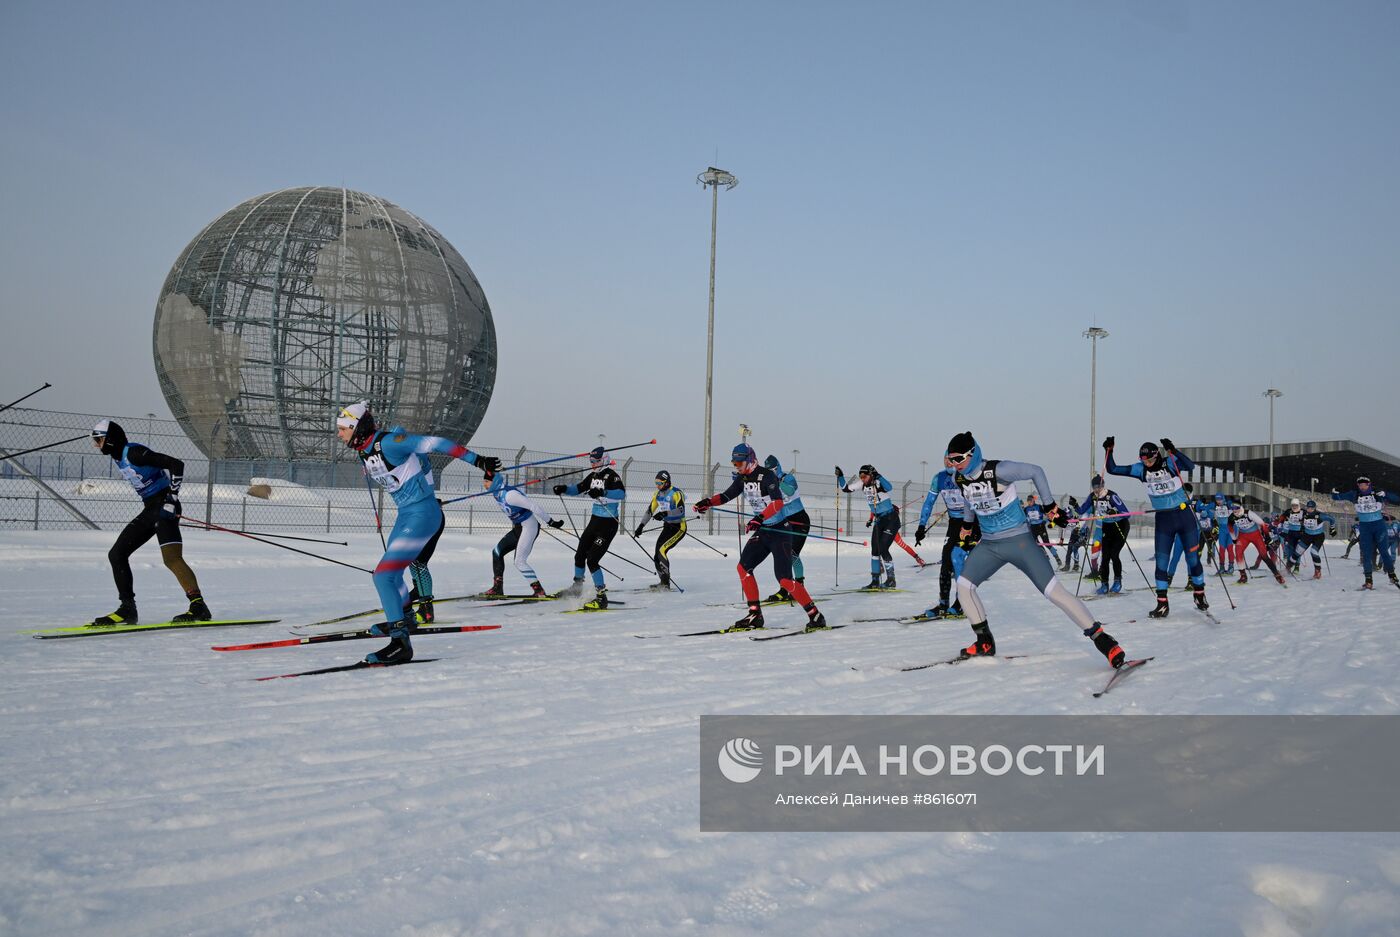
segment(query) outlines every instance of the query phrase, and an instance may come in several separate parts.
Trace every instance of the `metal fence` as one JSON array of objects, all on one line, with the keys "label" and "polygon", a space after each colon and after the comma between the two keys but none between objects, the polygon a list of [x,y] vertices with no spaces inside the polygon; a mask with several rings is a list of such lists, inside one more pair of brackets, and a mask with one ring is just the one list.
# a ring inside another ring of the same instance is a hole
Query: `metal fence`
[{"label": "metal fence", "polygon": [[[377,510],[386,528],[396,519],[392,500],[377,487],[371,492],[353,453],[340,463],[206,460],[175,421],[146,416],[115,416],[133,440],[186,462],[181,500],[186,514],[222,526],[249,531],[278,529],[373,530]],[[94,450],[87,433],[105,415],[13,408],[0,414],[0,454],[21,451],[78,435],[79,439],[51,449],[0,462],[0,529],[73,529],[87,526],[80,517],[103,529],[123,526],[136,514],[131,486],[115,471],[113,460]],[[646,515],[658,470],[665,468],[690,503],[704,494],[707,478],[716,491],[730,483],[729,463],[709,466],[648,460],[632,454],[648,452],[642,448],[616,452],[617,469],[629,491],[622,510],[624,526],[635,527]],[[862,496],[845,494],[839,509],[833,474],[798,472],[802,498],[818,534],[834,535],[838,527],[851,539],[864,540],[868,510]],[[571,469],[587,469],[587,460],[573,458],[512,473],[511,483],[531,483],[526,490],[546,512],[578,522],[589,512],[589,499],[561,499],[551,495],[552,482],[534,482]],[[478,497],[445,506],[448,527],[467,530],[508,530],[510,523],[491,498]],[[440,460],[437,475],[439,498],[446,501],[481,491],[481,474],[461,461]],[[927,483],[890,479],[907,529],[915,526]],[[474,451],[496,456],[508,465],[557,457],[565,454],[524,448],[503,448],[472,444]],[[705,521],[691,523],[692,532],[735,536],[743,529],[744,517],[710,513]],[[1142,509],[1142,502],[1129,502],[1130,509]]]}]

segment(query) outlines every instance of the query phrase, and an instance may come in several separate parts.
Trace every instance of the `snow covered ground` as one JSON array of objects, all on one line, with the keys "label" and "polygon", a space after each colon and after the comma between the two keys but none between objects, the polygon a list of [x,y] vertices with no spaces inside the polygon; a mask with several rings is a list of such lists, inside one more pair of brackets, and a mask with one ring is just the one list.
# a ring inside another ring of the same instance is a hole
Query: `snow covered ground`
[{"label": "snow covered ground", "polygon": [[[105,556],[114,532],[0,532],[0,630],[7,647],[0,715],[0,935],[252,935],[909,934],[1393,935],[1400,931],[1400,835],[699,834],[697,720],[701,713],[1137,713],[1396,714],[1400,709],[1400,592],[1383,582],[1365,594],[1355,562],[1334,560],[1328,579],[1231,588],[1239,609],[1231,611],[1216,581],[1209,590],[1223,627],[1209,625],[1179,592],[1167,622],[1148,621],[1149,593],[1137,592],[1091,604],[1130,653],[1158,659],[1103,700],[1090,697],[1109,671],[1087,641],[1011,569],[984,589],[1000,651],[1036,655],[900,674],[877,665],[923,662],[952,654],[971,637],[965,622],[915,626],[866,622],[829,634],[759,644],[738,636],[637,641],[633,636],[713,628],[738,618],[739,610],[705,605],[735,598],[734,539],[716,542],[731,558],[688,544],[673,555],[684,594],[621,594],[653,579],[612,559],[625,611],[563,616],[560,603],[492,609],[457,603],[439,606],[441,620],[504,624],[500,631],[418,638],[416,652],[439,663],[267,682],[250,678],[353,661],[378,644],[359,642],[218,654],[209,645],[285,637],[289,626],[375,604],[367,576],[231,536],[188,532],[187,554],[218,617],[281,616],[281,625],[46,641],[31,640],[21,630],[78,623],[116,607]],[[439,596],[473,592],[488,584],[491,536],[450,534],[433,562]],[[936,592],[936,571],[900,570],[905,594],[830,597],[822,605],[832,622],[919,611]],[[169,618],[184,602],[153,546],[136,556],[137,598],[146,620]],[[570,562],[565,549],[546,541],[534,558],[550,589],[566,584]],[[807,550],[809,584],[824,592],[832,583],[832,548],[813,543]],[[368,566],[379,552],[372,533],[330,555]],[[856,549],[842,548],[841,585],[862,585],[868,566]],[[801,623],[797,609],[769,609],[770,627]],[[642,562],[641,552],[624,536],[614,550]],[[1142,585],[1130,561],[1124,582]]]}]

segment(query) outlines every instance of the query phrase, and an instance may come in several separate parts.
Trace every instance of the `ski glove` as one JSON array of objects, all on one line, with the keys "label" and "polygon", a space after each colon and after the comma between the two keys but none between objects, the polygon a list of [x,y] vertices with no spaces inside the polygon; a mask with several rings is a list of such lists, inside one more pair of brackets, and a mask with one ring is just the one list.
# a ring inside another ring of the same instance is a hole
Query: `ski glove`
[{"label": "ski glove", "polygon": [[564,525],[564,521],[561,519],[552,519],[547,524],[548,527],[556,529],[562,529]]},{"label": "ski glove", "polygon": [[753,533],[759,530],[762,525],[762,518],[757,516],[750,518],[746,526],[746,533]]},{"label": "ski glove", "polygon": [[502,464],[500,459],[496,457],[478,454],[475,454],[475,460],[473,464],[484,472],[489,472],[494,473],[500,470]]},{"label": "ski glove", "polygon": [[921,524],[917,528],[915,534],[915,547],[921,544],[927,532],[926,526]]},{"label": "ski glove", "polygon": [[703,499],[697,502],[692,506],[694,510],[698,515],[702,515],[712,507],[712,503],[707,499]]},{"label": "ski glove", "polygon": [[872,526],[873,520],[873,515],[872,515],[866,519],[865,526],[868,528]]},{"label": "ski glove", "polygon": [[1173,453],[1176,451],[1174,445],[1170,439],[1166,438],[1161,438],[1160,441],[1163,449],[1169,453]]},{"label": "ski glove", "polygon": [[568,486],[563,484],[557,484],[552,487],[553,494],[563,496],[567,491]]},{"label": "ski glove", "polygon": [[1113,451],[1115,444],[1115,436],[1108,436],[1103,440],[1102,446],[1105,451]]},{"label": "ski glove", "polygon": [[653,515],[652,514],[652,519],[660,522],[664,522],[668,512],[664,511],[660,511]]},{"label": "ski glove", "polygon": [[639,538],[642,534],[644,530],[646,525],[646,521],[643,522],[637,526],[634,532],[634,537]]},{"label": "ski glove", "polygon": [[844,477],[844,473],[839,466],[835,466],[835,476],[838,478]]},{"label": "ski glove", "polygon": [[602,499],[606,497],[607,492],[605,488],[591,488],[588,493],[589,497],[596,499]]},{"label": "ski glove", "polygon": [[1333,525],[1330,529],[1330,536],[1336,537],[1338,533],[1338,529]]},{"label": "ski glove", "polygon": [[164,501],[161,511],[162,514],[169,514],[179,517],[182,513],[182,507],[179,499],[173,490],[168,490],[165,495]]}]

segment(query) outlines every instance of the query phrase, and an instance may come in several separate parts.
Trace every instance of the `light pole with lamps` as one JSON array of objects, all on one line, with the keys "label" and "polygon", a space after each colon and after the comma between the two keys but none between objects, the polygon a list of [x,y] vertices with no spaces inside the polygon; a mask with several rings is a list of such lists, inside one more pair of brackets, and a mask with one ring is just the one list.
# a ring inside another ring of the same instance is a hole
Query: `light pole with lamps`
[{"label": "light pole with lamps", "polygon": [[797,458],[800,452],[798,449],[793,449],[792,452],[793,458],[791,466],[789,468],[789,472],[795,472],[797,465]]},{"label": "light pole with lamps", "polygon": [[703,457],[704,486],[706,496],[712,495],[711,456],[714,320],[717,218],[717,202],[720,185],[730,190],[739,184],[737,178],[726,171],[712,167],[697,176],[697,183],[712,190],[712,211],[707,344],[707,366],[706,370]]},{"label": "light pole with lamps", "polygon": [[1269,399],[1269,454],[1268,458],[1269,466],[1269,507],[1271,516],[1275,508],[1274,493],[1274,403],[1275,399],[1284,396],[1282,392],[1271,387],[1262,394]]},{"label": "light pole with lamps", "polygon": [[1096,449],[1096,361],[1097,341],[1101,338],[1106,338],[1110,333],[1105,329],[1095,326],[1082,333],[1084,337],[1091,339],[1092,346],[1091,355],[1091,394],[1089,440],[1089,470],[1091,477],[1096,471],[1095,453]]}]

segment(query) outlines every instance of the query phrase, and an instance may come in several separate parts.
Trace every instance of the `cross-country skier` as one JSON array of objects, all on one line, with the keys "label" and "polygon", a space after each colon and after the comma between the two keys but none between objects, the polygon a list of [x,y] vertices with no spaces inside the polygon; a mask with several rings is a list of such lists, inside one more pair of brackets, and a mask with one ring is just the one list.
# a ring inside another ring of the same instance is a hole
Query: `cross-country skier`
[{"label": "cross-country skier", "polygon": [[1319,511],[1315,500],[1308,499],[1301,517],[1302,529],[1299,553],[1305,547],[1310,551],[1314,569],[1313,579],[1322,579],[1322,552],[1327,534],[1335,536],[1337,532],[1335,517]]},{"label": "cross-country skier", "polygon": [[[836,465],[835,472],[838,487],[846,492],[862,491],[867,499],[870,511],[875,517],[870,541],[872,581],[864,588],[871,590],[896,588],[896,580],[890,548],[900,525],[898,509],[890,495],[893,486],[871,465],[866,463],[859,468],[858,478],[848,483],[841,468]],[[880,577],[882,564],[886,576],[882,584]]]},{"label": "cross-country skier", "polygon": [[477,454],[465,446],[441,437],[412,434],[397,425],[386,431],[379,430],[367,400],[343,407],[336,420],[337,437],[357,454],[367,475],[389,492],[397,507],[397,518],[386,542],[385,551],[372,576],[385,616],[385,622],[371,629],[389,636],[389,644],[365,657],[367,663],[396,664],[413,660],[410,632],[414,623],[404,609],[410,600],[403,573],[441,532],[445,518],[435,495],[432,467],[427,458],[429,453],[445,454],[492,473],[500,468],[499,458]]},{"label": "cross-country skier", "polygon": [[[1097,594],[1120,593],[1122,589],[1122,564],[1120,553],[1127,540],[1130,527],[1127,507],[1119,495],[1108,488],[1102,475],[1095,475],[1091,481],[1091,492],[1082,503],[1079,513],[1081,517],[1092,517],[1101,524],[1101,576]],[[1112,573],[1112,584],[1108,583],[1110,569]]]},{"label": "cross-country skier", "polygon": [[589,521],[579,536],[579,543],[575,553],[573,583],[562,592],[566,595],[582,595],[585,565],[589,571],[596,591],[594,598],[583,605],[585,609],[598,610],[608,607],[605,578],[600,563],[619,527],[620,507],[626,495],[624,483],[616,471],[609,466],[605,448],[600,445],[589,452],[591,472],[577,483],[554,485],[554,495],[585,496],[593,500]]},{"label": "cross-country skier", "polygon": [[[788,528],[794,535],[788,538],[792,557],[792,579],[805,585],[805,569],[800,555],[807,541],[811,526],[811,520],[802,502],[798,480],[794,473],[786,472],[775,455],[769,454],[763,464],[778,477],[780,490],[784,503],[782,520],[786,521]],[[782,602],[792,602],[793,598],[779,581],[779,589],[764,601],[771,603]]]},{"label": "cross-country skier", "polygon": [[1061,571],[1080,571],[1080,552],[1086,541],[1088,534],[1084,523],[1074,525],[1070,533],[1067,549],[1064,561],[1060,567]]},{"label": "cross-country skier", "polygon": [[783,516],[784,502],[778,476],[767,467],[758,465],[756,454],[750,445],[741,443],[732,450],[731,460],[734,470],[731,483],[724,491],[698,501],[692,507],[701,516],[710,508],[726,503],[742,495],[749,511],[755,512],[745,528],[751,536],[742,549],[737,568],[749,612],[732,626],[736,630],[762,629],[764,625],[759,589],[752,571],[770,555],[780,584],[803,608],[808,615],[807,630],[820,630],[828,627],[825,619],[802,583],[793,578],[790,524]]},{"label": "cross-country skier", "polygon": [[542,526],[560,529],[565,525],[562,519],[554,519],[525,494],[521,487],[505,485],[505,477],[493,471],[485,471],[483,477],[483,485],[514,526],[501,539],[492,550],[493,584],[483,595],[504,595],[503,580],[506,554],[515,553],[515,566],[527,583],[535,597],[546,597],[547,593],[530,563],[529,558]]},{"label": "cross-country skier", "polygon": [[1057,509],[1053,514],[1049,513],[1037,503],[1037,495],[1033,493],[1027,496],[1024,509],[1030,531],[1040,545],[1051,553],[1057,564],[1060,559],[1057,549],[1049,540],[1048,523],[1053,522],[1059,513]]},{"label": "cross-country skier", "polygon": [[663,525],[657,538],[653,555],[654,564],[660,581],[653,589],[670,590],[670,564],[668,553],[685,537],[687,529],[684,492],[672,484],[672,478],[668,470],[657,471],[654,481],[656,490],[652,497],[648,510],[648,514],[636,528],[633,537],[640,537],[649,519],[658,521]]},{"label": "cross-country skier", "polygon": [[1217,567],[1222,573],[1233,573],[1235,568],[1233,541],[1230,530],[1230,506],[1223,493],[1216,493],[1213,498],[1213,505],[1211,509],[1218,548]]},{"label": "cross-country skier", "polygon": [[1248,574],[1245,568],[1245,549],[1251,545],[1255,547],[1258,560],[1265,562],[1278,583],[1286,586],[1285,578],[1270,555],[1264,540],[1264,531],[1267,525],[1256,512],[1246,511],[1240,503],[1234,503],[1231,507],[1231,532],[1234,539],[1234,560],[1238,567],[1240,583],[1248,583]]},{"label": "cross-country skier", "polygon": [[1007,563],[1017,567],[1090,638],[1112,667],[1120,667],[1126,658],[1123,650],[1093,617],[1086,605],[1060,585],[1050,561],[1031,533],[1016,488],[1016,481],[1032,481],[1048,507],[1054,505],[1053,494],[1042,467],[1033,464],[985,459],[970,430],[953,436],[946,448],[945,463],[958,471],[955,479],[969,510],[978,517],[982,539],[968,558],[958,579],[959,596],[975,635],[974,643],[961,650],[961,658],[996,654],[995,643],[977,587]]},{"label": "cross-country skier", "polygon": [[945,466],[932,480],[924,499],[915,536],[915,546],[919,545],[926,535],[931,513],[937,501],[942,498],[946,509],[947,525],[945,540],[942,548],[939,581],[939,604],[926,614],[929,618],[962,617],[962,609],[955,599],[951,607],[949,603],[951,589],[956,573],[953,561],[953,552],[963,540],[969,538],[974,543],[981,539],[975,513],[968,510],[955,479],[956,471],[950,467],[945,456]]},{"label": "cross-country skier", "polygon": [[165,565],[176,578],[189,601],[188,610],[173,617],[174,622],[210,621],[211,613],[203,597],[194,572],[184,560],[179,518],[182,510],[178,495],[183,479],[184,463],[177,458],[153,451],[142,444],[129,441],[123,428],[115,420],[105,419],[96,424],[91,432],[92,445],[115,462],[120,473],[135,490],[143,505],[139,514],[123,528],[108,555],[119,597],[119,608],[91,622],[95,627],[139,623],[134,594],[134,581],[128,558],[155,535]]},{"label": "cross-country skier", "polygon": [[1303,507],[1299,498],[1292,498],[1289,509],[1283,514],[1281,529],[1284,545],[1286,566],[1289,571],[1296,574],[1300,565],[1301,555],[1302,521]]},{"label": "cross-country skier", "polygon": [[1200,556],[1200,528],[1188,508],[1180,474],[1194,470],[1194,464],[1166,438],[1161,439],[1161,448],[1149,440],[1140,446],[1138,463],[1119,467],[1113,459],[1114,437],[1109,435],[1103,442],[1108,474],[1136,478],[1146,483],[1155,521],[1156,583],[1157,605],[1148,615],[1154,618],[1165,618],[1169,613],[1168,590],[1170,583],[1168,568],[1173,541],[1181,540],[1196,607],[1204,611],[1209,608],[1204,589],[1204,573]]},{"label": "cross-country skier", "polygon": [[1332,500],[1353,502],[1356,506],[1364,578],[1363,589],[1372,589],[1373,555],[1378,549],[1381,554],[1381,561],[1392,584],[1400,586],[1395,569],[1395,559],[1387,547],[1386,523],[1383,517],[1383,507],[1386,503],[1400,504],[1400,493],[1374,489],[1368,476],[1357,477],[1355,488],[1340,493],[1334,489],[1331,494]]},{"label": "cross-country skier", "polygon": [[1349,533],[1346,547],[1342,556],[1343,559],[1349,558],[1349,554],[1359,541],[1359,527],[1354,525]]}]

